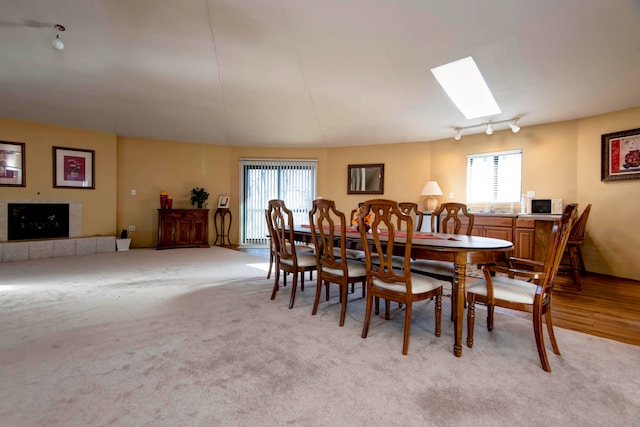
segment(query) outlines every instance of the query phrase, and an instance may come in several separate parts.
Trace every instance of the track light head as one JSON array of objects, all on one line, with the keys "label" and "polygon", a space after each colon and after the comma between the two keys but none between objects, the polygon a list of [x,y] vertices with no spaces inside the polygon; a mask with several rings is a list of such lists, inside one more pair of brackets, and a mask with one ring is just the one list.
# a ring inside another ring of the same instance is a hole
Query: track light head
[{"label": "track light head", "polygon": [[509,123],[509,127],[510,127],[513,133],[517,133],[520,129],[520,125],[519,127],[516,123],[516,121],[512,121],[514,122]]},{"label": "track light head", "polygon": [[487,123],[486,134],[488,135],[492,135],[493,133],[493,127],[491,123]]},{"label": "track light head", "polygon": [[461,139],[462,135],[461,130],[457,130],[455,135],[454,138],[455,140],[459,141]]}]

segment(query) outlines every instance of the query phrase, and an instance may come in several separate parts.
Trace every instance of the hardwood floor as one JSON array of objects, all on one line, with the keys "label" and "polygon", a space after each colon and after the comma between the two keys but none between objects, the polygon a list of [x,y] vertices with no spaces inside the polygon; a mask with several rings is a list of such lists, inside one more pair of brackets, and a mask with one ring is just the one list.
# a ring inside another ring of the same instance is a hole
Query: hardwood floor
[{"label": "hardwood floor", "polygon": [[[553,300],[553,312],[554,326],[615,340],[635,345],[640,345],[640,282],[592,273],[582,276],[582,291],[577,291],[569,274],[558,275],[554,289]],[[237,249],[258,256],[268,258],[268,248],[239,248]],[[503,313],[525,317],[530,315],[502,309]]]}]

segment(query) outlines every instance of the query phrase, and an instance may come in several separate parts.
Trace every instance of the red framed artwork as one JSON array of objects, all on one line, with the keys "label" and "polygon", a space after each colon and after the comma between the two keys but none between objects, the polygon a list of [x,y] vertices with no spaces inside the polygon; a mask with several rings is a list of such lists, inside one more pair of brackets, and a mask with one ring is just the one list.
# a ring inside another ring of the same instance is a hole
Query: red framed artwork
[{"label": "red framed artwork", "polygon": [[602,135],[601,141],[602,145],[602,162],[601,181],[614,181],[623,180],[640,179],[640,128]]},{"label": "red framed artwork", "polygon": [[95,154],[94,150],[85,150],[72,148],[58,147],[53,147],[54,181],[54,188],[66,188],[95,189],[95,185],[94,181],[95,177]]},{"label": "red framed artwork", "polygon": [[20,143],[4,141],[0,141],[0,186],[13,186],[24,187],[26,186],[25,177],[25,143]]}]

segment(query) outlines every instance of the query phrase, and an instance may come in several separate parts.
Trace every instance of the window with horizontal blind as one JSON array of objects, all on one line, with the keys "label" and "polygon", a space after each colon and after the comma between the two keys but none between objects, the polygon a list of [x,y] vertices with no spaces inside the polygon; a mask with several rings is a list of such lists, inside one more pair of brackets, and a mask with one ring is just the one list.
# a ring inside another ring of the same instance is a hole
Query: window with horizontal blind
[{"label": "window with horizontal blind", "polygon": [[262,159],[240,159],[240,194],[242,199],[240,205],[240,244],[267,244],[267,228],[265,214],[269,199],[283,199],[286,205],[294,214],[294,223],[301,224],[309,222],[308,213],[311,208],[316,192],[317,160],[284,160]]},{"label": "window with horizontal blind", "polygon": [[467,170],[467,204],[476,203],[519,203],[521,198],[522,178],[522,150],[512,150],[508,151],[468,155]]}]

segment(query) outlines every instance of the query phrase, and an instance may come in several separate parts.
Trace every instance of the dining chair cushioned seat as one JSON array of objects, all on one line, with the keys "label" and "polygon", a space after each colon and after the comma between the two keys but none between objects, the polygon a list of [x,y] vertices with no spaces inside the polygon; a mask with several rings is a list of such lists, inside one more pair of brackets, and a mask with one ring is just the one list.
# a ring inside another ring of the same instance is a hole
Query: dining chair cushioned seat
[{"label": "dining chair cushioned seat", "polygon": [[[404,257],[396,255],[392,255],[392,263],[393,267],[400,269],[404,268]],[[372,264],[376,265],[380,265],[379,255],[377,254],[372,254],[371,256],[371,260]]]},{"label": "dining chair cushioned seat", "polygon": [[[492,278],[493,286],[493,292],[494,298],[504,300],[511,301],[516,303],[533,304],[537,287],[535,284],[519,280],[501,276],[496,276]],[[487,284],[485,278],[467,286],[466,292],[484,296],[487,296]]]},{"label": "dining chair cushioned seat", "polygon": [[[446,282],[440,280],[417,274],[411,274],[411,278],[412,294],[418,294],[428,292],[443,286]],[[374,277],[373,280],[373,284],[378,287],[394,291],[395,292],[406,292],[406,287],[402,284],[395,284],[387,283]]]},{"label": "dining chair cushioned seat", "polygon": [[[316,259],[315,255],[307,254],[300,254],[298,255],[297,256],[297,262],[298,266],[302,267],[306,267],[315,266],[316,264]],[[292,261],[288,259],[281,259],[280,262],[282,264],[293,265]]]},{"label": "dining chair cushioned seat", "polygon": [[451,276],[454,269],[454,263],[446,261],[426,260],[420,259],[411,262],[410,266],[412,270],[416,272],[446,276]]},{"label": "dining chair cushioned seat", "polygon": [[[366,275],[366,264],[354,261],[347,261],[348,276],[361,276]],[[343,276],[343,271],[340,269],[325,268],[322,270],[328,273],[339,276]]]},{"label": "dining chair cushioned seat", "polygon": [[[364,251],[355,249],[345,249],[346,253],[346,257],[347,259],[358,260],[364,260],[365,256],[365,255]],[[333,252],[335,257],[340,257],[341,253],[341,251],[339,247],[338,248],[334,248]]]}]

